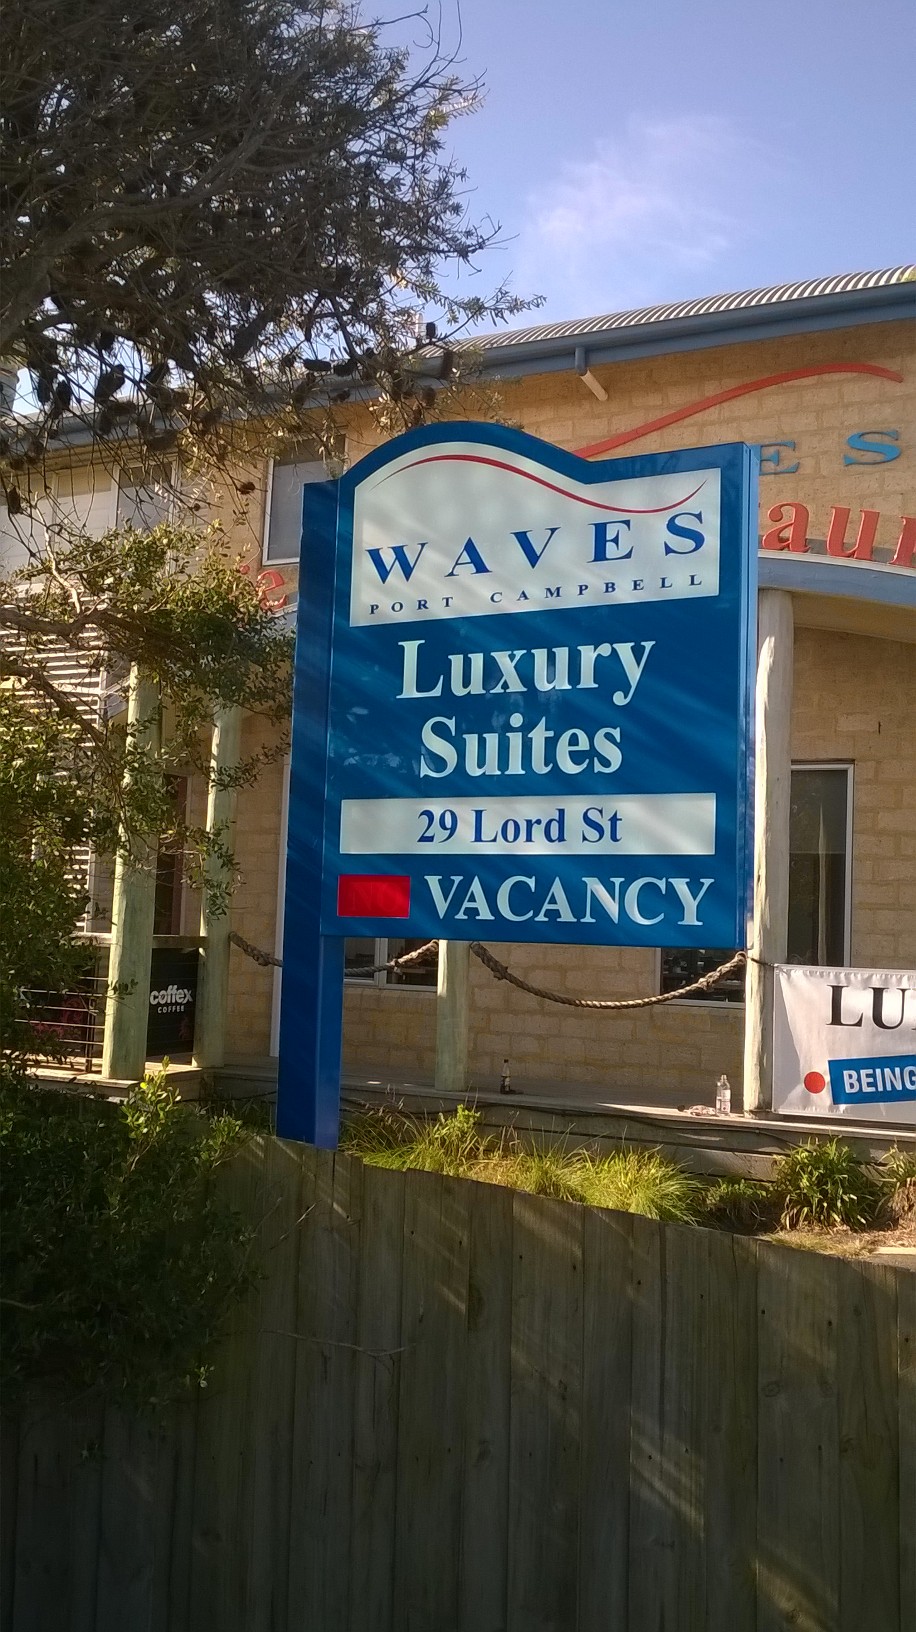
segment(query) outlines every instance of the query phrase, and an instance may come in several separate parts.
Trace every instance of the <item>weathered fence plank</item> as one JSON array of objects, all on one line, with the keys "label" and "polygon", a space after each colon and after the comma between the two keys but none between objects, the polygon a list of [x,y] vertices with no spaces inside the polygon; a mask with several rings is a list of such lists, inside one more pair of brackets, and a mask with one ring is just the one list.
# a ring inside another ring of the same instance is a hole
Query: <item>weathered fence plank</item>
[{"label": "weathered fence plank", "polygon": [[[256,1384],[252,1358],[260,1312],[259,1288],[255,1288],[234,1312],[231,1327],[221,1349],[219,1363],[200,1398],[194,1438],[193,1466],[173,1465],[171,1477],[192,1480],[191,1554],[194,1566],[188,1577],[190,1628],[207,1621],[232,1629],[248,1594],[250,1491],[253,1451],[250,1423]],[[265,1195],[265,1147],[259,1142],[247,1148],[220,1176],[225,1199],[253,1224],[261,1225],[268,1207]],[[172,1632],[167,1615],[162,1622],[162,1632]],[[183,1443],[183,1436],[176,1426],[175,1443]],[[232,1430],[227,1432],[228,1418],[232,1418]]]},{"label": "weathered fence plank", "polygon": [[839,1520],[840,1603],[839,1632],[861,1632],[865,1626],[886,1632],[905,1632],[900,1623],[900,1540],[896,1517],[899,1497],[897,1356],[883,1337],[897,1325],[897,1286],[892,1268],[868,1263],[854,1266],[839,1265],[838,1288]]},{"label": "weathered fence plank", "polygon": [[753,1239],[710,1231],[707,1235],[708,1271],[708,1312],[705,1339],[694,1363],[708,1369],[708,1400],[705,1445],[706,1632],[756,1632],[757,1442],[757,1244]]},{"label": "weathered fence plank", "polygon": [[898,1433],[899,1455],[899,1522],[901,1631],[916,1625],[916,1273],[898,1273],[896,1277],[898,1300]]},{"label": "weathered fence plank", "polygon": [[464,1385],[465,1419],[462,1512],[460,1541],[459,1632],[504,1632],[507,1614],[513,1209],[511,1192],[501,1187],[475,1184],[470,1200],[468,1295]]},{"label": "weathered fence plank", "polygon": [[581,1417],[583,1208],[540,1197],[514,1195],[509,1546],[509,1632],[563,1632],[577,1625],[579,1474]]},{"label": "weathered fence plank", "polygon": [[463,1457],[464,1375],[467,1308],[470,1186],[464,1181],[419,1173],[410,1177],[405,1202],[398,1457],[396,1488],[396,1548],[393,1619],[397,1632],[428,1632],[429,1628],[455,1626],[459,1614],[458,1568]]},{"label": "weathered fence plank", "polygon": [[226,1431],[236,1435],[251,1432],[253,1450],[246,1539],[249,1566],[244,1614],[239,1605],[239,1626],[246,1632],[286,1632],[291,1506],[291,1448],[296,1354],[297,1276],[302,1223],[313,1203],[317,1167],[330,1156],[275,1139],[268,1142],[264,1190],[265,1279],[261,1291],[258,1328],[251,1358],[257,1378],[247,1422],[226,1422]]},{"label": "weathered fence plank", "polygon": [[15,1566],[12,1616],[15,1632],[43,1632],[56,1625],[65,1612],[70,1584],[69,1538],[71,1518],[72,1439],[65,1411],[41,1402],[24,1412],[19,1442]]},{"label": "weathered fence plank", "polygon": [[20,1425],[16,1416],[5,1412],[0,1419],[0,1626],[6,1631],[12,1624],[13,1589],[15,1577],[15,1559],[18,1475],[19,1435]]},{"label": "weathered fence plank", "polygon": [[110,1406],[105,1413],[102,1494],[99,1534],[96,1621],[105,1632],[128,1626],[135,1632],[151,1632],[155,1577],[162,1560],[157,1555],[157,1542],[161,1545],[158,1468],[166,1430],[151,1416],[138,1417],[117,1406]]},{"label": "weathered fence plank", "polygon": [[349,1632],[392,1632],[395,1543],[395,1508],[399,1393],[401,1362],[401,1312],[405,1174],[366,1167],[363,1174],[362,1223],[356,1307],[356,1340],[354,1402]]},{"label": "weathered fence plank", "polygon": [[295,1356],[295,1411],[291,1427],[292,1457],[288,1632],[310,1632],[314,1627],[346,1628],[349,1614],[354,1397],[357,1330],[356,1325],[363,1166],[349,1157],[322,1157],[317,1165],[313,1209],[303,1233],[299,1261]]},{"label": "weathered fence plank", "polygon": [[627,1626],[629,1515],[630,1401],[632,1353],[631,1263],[632,1219],[627,1215],[589,1209],[583,1217],[583,1292],[582,1421],[579,1504],[579,1595],[578,1632],[605,1632]]},{"label": "weathered fence plank", "polygon": [[647,1218],[634,1218],[631,1280],[633,1319],[632,1371],[630,1405],[630,1507],[628,1580],[629,1626],[676,1625],[676,1550],[680,1533],[669,1491],[664,1426],[666,1271],[666,1233],[664,1227]]},{"label": "weathered fence plank", "polygon": [[759,1544],[758,1589],[758,1632],[783,1632],[788,1625],[810,1632],[835,1632],[838,1623],[839,1543],[838,1485],[837,1336],[837,1260],[805,1251],[761,1244],[758,1257],[759,1383],[758,1524]]}]

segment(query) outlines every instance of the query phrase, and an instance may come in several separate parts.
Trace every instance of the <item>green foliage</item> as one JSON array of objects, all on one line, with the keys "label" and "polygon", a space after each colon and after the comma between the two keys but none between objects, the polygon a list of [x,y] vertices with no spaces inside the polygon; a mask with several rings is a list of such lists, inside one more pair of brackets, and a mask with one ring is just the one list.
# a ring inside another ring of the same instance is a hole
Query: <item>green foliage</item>
[{"label": "green foliage", "polygon": [[823,1142],[811,1141],[794,1148],[776,1163],[775,1184],[781,1207],[781,1222],[788,1229],[807,1226],[865,1228],[875,1220],[882,1197],[881,1185],[851,1149],[836,1137]]},{"label": "green foliage", "polygon": [[590,1204],[616,1210],[636,1213],[655,1219],[679,1222],[695,1222],[701,1193],[698,1181],[656,1151],[623,1150],[604,1157],[582,1159],[578,1169],[578,1177],[583,1196]]},{"label": "green foliage", "polygon": [[363,1113],[348,1120],[343,1129],[341,1142],[344,1149],[371,1165],[400,1170],[422,1170],[464,1177],[484,1153],[487,1144],[480,1132],[481,1114],[462,1104],[452,1114],[440,1113],[434,1121],[412,1117],[385,1107]]},{"label": "green foliage", "polygon": [[55,1037],[39,1030],[32,993],[53,992],[70,988],[82,970],[86,952],[72,941],[73,925],[85,906],[84,896],[73,883],[69,871],[70,846],[84,835],[85,818],[79,782],[60,774],[61,760],[73,751],[76,728],[23,707],[11,693],[0,688],[0,975],[0,1043],[7,1071],[21,1074],[35,1048],[54,1054]]},{"label": "green foliage", "polygon": [[[74,419],[108,449],[123,446],[133,463],[178,447],[184,461],[203,446],[212,461],[244,420],[257,416],[295,431],[314,396],[331,409],[357,389],[407,427],[432,408],[455,363],[449,336],[484,318],[495,324],[525,306],[501,287],[486,297],[459,277],[500,232],[495,222],[477,226],[468,212],[465,177],[446,149],[448,125],[479,102],[479,85],[460,81],[431,24],[425,48],[411,18],[384,21],[343,0],[165,0],[142,7],[106,0],[74,8],[70,0],[7,0],[0,86],[5,122],[0,224],[5,258],[0,355],[29,367],[33,393],[28,415],[16,412],[1,448],[0,479],[16,515],[24,508],[28,471]],[[420,313],[437,318],[422,346],[416,329]]]},{"label": "green foliage", "polygon": [[512,1187],[529,1193],[552,1197],[556,1199],[581,1202],[585,1199],[580,1180],[580,1165],[576,1159],[559,1147],[546,1146],[527,1150],[519,1150],[509,1160],[507,1178]]},{"label": "green foliage", "polygon": [[742,1233],[755,1233],[774,1224],[778,1216],[779,1208],[774,1186],[741,1178],[719,1180],[708,1186],[702,1198],[703,1222]]},{"label": "green foliage", "polygon": [[529,1193],[641,1214],[654,1218],[688,1222],[696,1219],[702,1190],[697,1181],[657,1152],[620,1151],[601,1158],[554,1143],[527,1148],[511,1135],[498,1145],[481,1134],[481,1114],[462,1104],[451,1114],[440,1113],[433,1122],[388,1108],[372,1109],[348,1119],[342,1133],[342,1147],[369,1164],[403,1171],[419,1169],[503,1183]]},{"label": "green foliage", "polygon": [[903,1150],[894,1145],[881,1162],[878,1175],[884,1191],[881,1212],[890,1222],[900,1222],[916,1215],[916,1151]]},{"label": "green foliage", "polygon": [[225,1201],[213,1179],[216,1168],[240,1145],[241,1125],[229,1116],[208,1117],[195,1107],[180,1103],[163,1070],[145,1080],[122,1105],[35,1091],[9,1082],[0,1091],[0,1150],[2,1165],[0,1260],[3,1290],[2,1379],[7,1399],[34,1384],[50,1384],[71,1394],[96,1386],[142,1405],[161,1403],[207,1377],[209,1349],[231,1307],[253,1279],[248,1257],[251,1229]]},{"label": "green foliage", "polygon": [[[54,1037],[38,1032],[28,993],[71,991],[86,955],[70,939],[87,901],[72,882],[75,847],[90,844],[101,855],[120,853],[139,863],[159,840],[183,853],[187,880],[206,890],[213,910],[224,910],[234,881],[234,864],[223,835],[176,819],[172,778],[195,770],[209,777],[209,728],[215,704],[238,704],[258,713],[269,727],[286,721],[292,643],[258,599],[256,587],[239,572],[221,534],[163,525],[145,533],[128,528],[99,538],[58,538],[53,559],[41,557],[13,577],[7,611],[16,622],[17,639],[0,656],[0,829],[0,1049],[10,1062],[54,1051]],[[151,683],[156,718],[125,727],[123,708],[93,720],[57,687],[54,662],[64,648],[73,663],[125,678],[134,662]],[[223,772],[223,782],[239,785],[252,781],[266,760],[283,751],[284,730],[277,731],[270,748]],[[168,710],[169,731],[157,742],[159,710]]]}]

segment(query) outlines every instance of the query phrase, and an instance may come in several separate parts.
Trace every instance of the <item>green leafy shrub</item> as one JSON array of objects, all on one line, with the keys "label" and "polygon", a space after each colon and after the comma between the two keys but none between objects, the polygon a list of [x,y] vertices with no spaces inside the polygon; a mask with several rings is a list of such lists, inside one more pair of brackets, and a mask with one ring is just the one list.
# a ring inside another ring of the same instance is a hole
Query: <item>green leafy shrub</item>
[{"label": "green leafy shrub", "polygon": [[875,1220],[882,1198],[881,1185],[851,1149],[836,1137],[823,1142],[810,1141],[795,1148],[781,1158],[776,1165],[775,1184],[781,1207],[781,1223],[788,1229],[807,1226],[865,1228]]},{"label": "green leafy shrub", "polygon": [[900,1149],[895,1146],[887,1154],[880,1165],[879,1176],[884,1192],[882,1211],[891,1221],[902,1221],[916,1214],[916,1152]]},{"label": "green leafy shrub", "polygon": [[144,1081],[122,1105],[27,1088],[13,1080],[0,1091],[0,1150],[2,1165],[0,1260],[3,1287],[2,1378],[8,1398],[30,1383],[54,1384],[71,1393],[96,1386],[143,1404],[159,1403],[206,1377],[208,1349],[230,1308],[252,1279],[247,1250],[251,1231],[212,1183],[215,1170],[243,1139],[240,1123],[228,1116],[206,1116],[199,1108],[180,1103],[163,1070]]},{"label": "green leafy shrub", "polygon": [[615,1210],[637,1213],[654,1219],[695,1223],[703,1190],[697,1180],[656,1151],[623,1150],[604,1157],[581,1159],[578,1168],[578,1180],[583,1199],[591,1204]]},{"label": "green leafy shrub", "polygon": [[774,1186],[741,1178],[719,1180],[710,1185],[703,1196],[704,1222],[720,1228],[728,1229],[741,1233],[753,1233],[775,1225],[779,1215],[779,1202]]}]

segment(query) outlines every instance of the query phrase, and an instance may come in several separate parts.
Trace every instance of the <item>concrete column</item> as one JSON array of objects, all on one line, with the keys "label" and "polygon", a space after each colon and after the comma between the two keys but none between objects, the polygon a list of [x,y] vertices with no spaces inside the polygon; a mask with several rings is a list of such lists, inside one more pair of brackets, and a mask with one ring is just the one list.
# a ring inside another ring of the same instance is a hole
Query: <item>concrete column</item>
[{"label": "concrete column", "polygon": [[438,963],[435,1089],[439,1093],[464,1095],[468,1085],[469,948],[468,942],[440,940]]},{"label": "concrete column", "polygon": [[787,945],[791,771],[791,726],[794,644],[794,622],[791,596],[787,591],[762,589],[758,600],[758,659],[756,689],[756,763],[754,832],[753,926],[750,953],[762,962],[749,961],[747,968],[744,1055],[744,1110],[765,1111],[772,1106],[773,1070],[772,1036],[774,979],[771,964],[785,960]]},{"label": "concrete column", "polygon": [[[117,984],[131,989],[120,996],[109,994],[106,1004],[102,1075],[109,1078],[138,1081],[145,1070],[158,843],[158,835],[121,835],[124,852],[116,857],[112,911],[112,936],[108,978],[110,986]],[[156,754],[160,738],[159,699],[156,684],[139,673],[135,664],[130,673],[126,730],[137,748]]]},{"label": "concrete column", "polygon": [[[229,910],[216,911],[210,905],[205,891],[201,904],[200,933],[203,940],[195,1018],[194,1063],[203,1068],[213,1068],[224,1064],[228,993],[230,944],[228,938],[231,926]],[[208,834],[218,834],[222,842],[231,845],[238,790],[218,785],[219,773],[236,767],[240,759],[241,709],[234,705],[216,712],[211,743],[210,776],[206,825]],[[207,880],[216,885],[226,882],[224,871],[218,859],[209,857],[205,869]]]}]

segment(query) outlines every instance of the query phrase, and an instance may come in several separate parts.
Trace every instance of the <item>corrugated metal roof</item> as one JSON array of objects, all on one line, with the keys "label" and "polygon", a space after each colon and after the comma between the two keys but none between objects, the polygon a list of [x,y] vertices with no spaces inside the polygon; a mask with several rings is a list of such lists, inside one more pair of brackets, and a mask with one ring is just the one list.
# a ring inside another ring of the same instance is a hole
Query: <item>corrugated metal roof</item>
[{"label": "corrugated metal roof", "polygon": [[916,267],[904,265],[877,271],[844,274],[666,304],[490,334],[464,342],[468,347],[483,351],[533,343],[595,336],[615,330],[714,315],[783,303],[882,288],[904,282],[916,272]]}]

